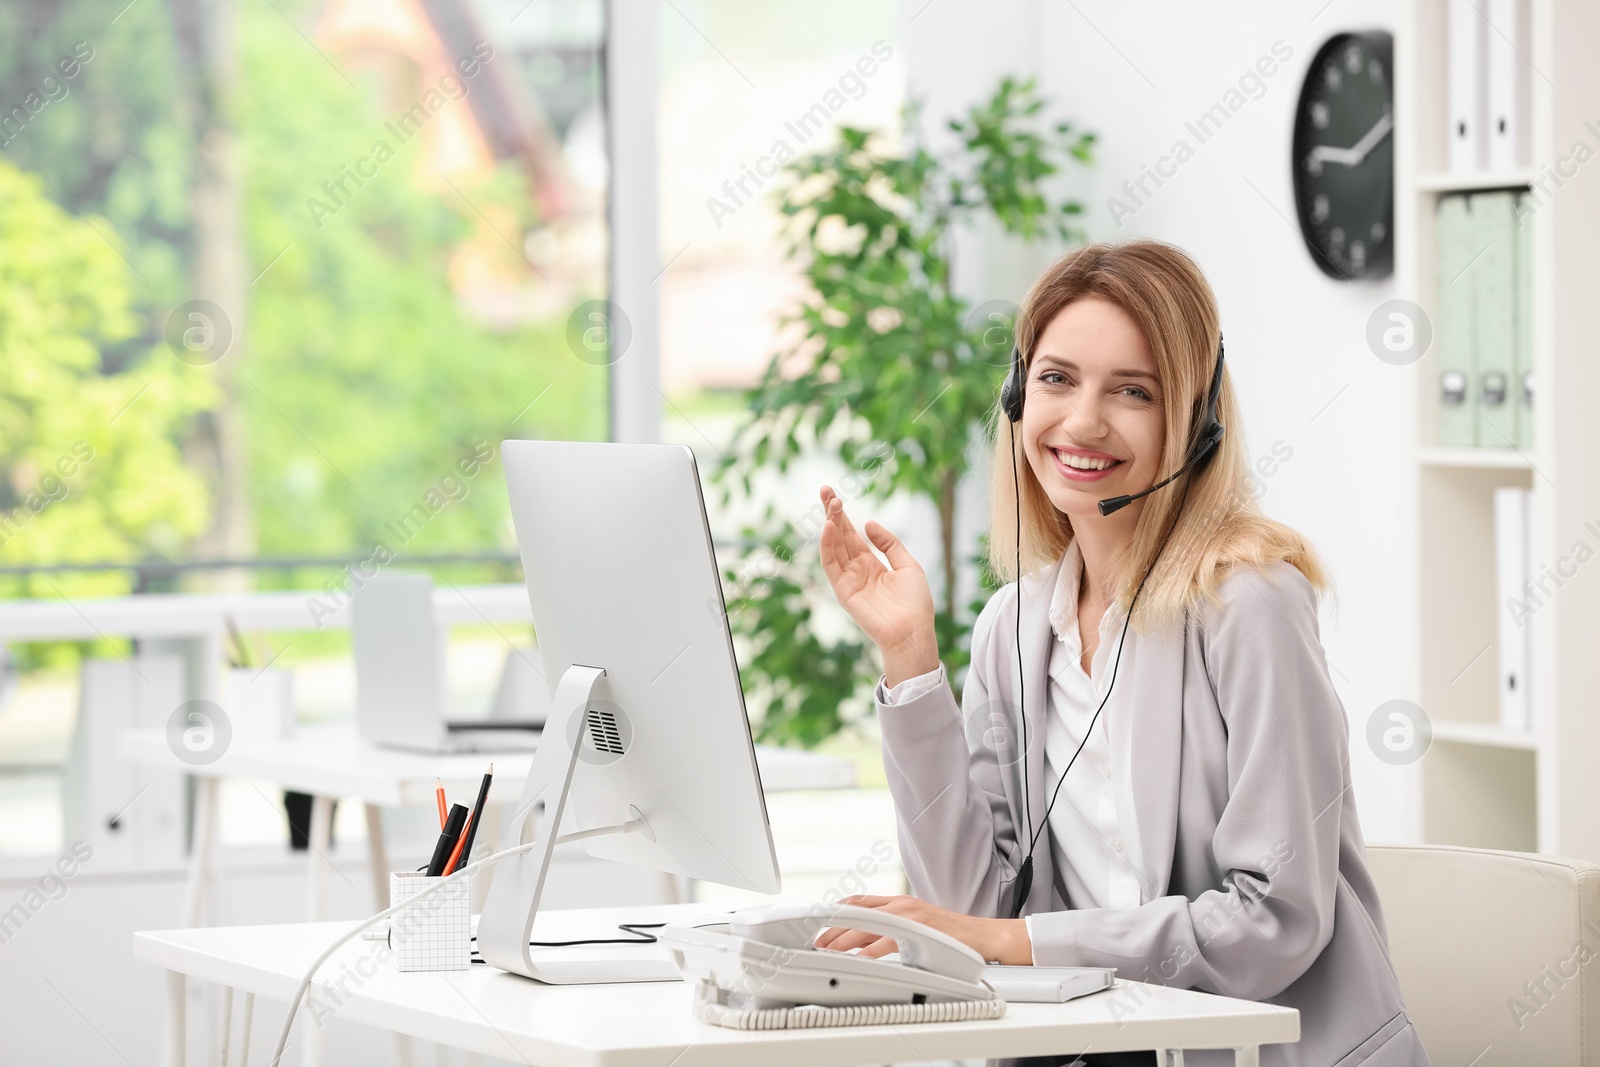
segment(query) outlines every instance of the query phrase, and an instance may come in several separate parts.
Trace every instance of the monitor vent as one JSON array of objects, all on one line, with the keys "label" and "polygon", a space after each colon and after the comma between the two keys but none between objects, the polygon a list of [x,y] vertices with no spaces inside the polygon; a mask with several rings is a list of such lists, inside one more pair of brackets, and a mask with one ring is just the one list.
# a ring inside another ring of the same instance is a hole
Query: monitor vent
[{"label": "monitor vent", "polygon": [[621,755],[624,751],[622,736],[616,717],[611,711],[595,708],[591,708],[588,714],[588,732],[590,744],[597,751],[613,755]]}]

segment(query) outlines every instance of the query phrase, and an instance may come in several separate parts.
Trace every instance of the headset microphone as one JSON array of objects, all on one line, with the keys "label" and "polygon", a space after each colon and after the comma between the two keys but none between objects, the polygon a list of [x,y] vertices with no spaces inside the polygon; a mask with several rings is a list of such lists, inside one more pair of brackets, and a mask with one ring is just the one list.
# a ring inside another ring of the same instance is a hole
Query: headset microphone
[{"label": "headset microphone", "polygon": [[1109,516],[1132,502],[1154,492],[1170,483],[1197,464],[1205,460],[1220,441],[1222,436],[1222,427],[1213,421],[1212,425],[1185,462],[1176,472],[1159,482],[1140,492],[1100,500],[1097,505],[1101,516]]},{"label": "headset microphone", "polygon": [[[1186,481],[1173,522],[1132,598],[1119,640],[1110,681],[1080,744],[1060,776],[1037,830],[1032,825],[1027,778],[1027,725],[1021,649],[1021,535],[1020,480],[1016,471],[1015,426],[1021,421],[1025,391],[1025,371],[1020,348],[1014,347],[1011,368],[1001,390],[1001,406],[1011,425],[1014,480],[1017,496],[1017,627],[1018,700],[1022,745],[1023,809],[1029,835],[1027,851],[1017,874],[1011,918],[1018,918],[1030,893],[1033,875],[1033,851],[1071,766],[1086,744],[1114,686],[1126,631],[1140,594],[1181,515],[1190,484]],[[1099,513],[1104,517],[1165,486],[1189,470],[1202,467],[1215,453],[1225,431],[1217,417],[1223,370],[1224,351],[1220,334],[1217,360],[1207,396],[1206,409],[1183,464],[1173,474],[1140,492],[1103,499],[1098,502]]]}]

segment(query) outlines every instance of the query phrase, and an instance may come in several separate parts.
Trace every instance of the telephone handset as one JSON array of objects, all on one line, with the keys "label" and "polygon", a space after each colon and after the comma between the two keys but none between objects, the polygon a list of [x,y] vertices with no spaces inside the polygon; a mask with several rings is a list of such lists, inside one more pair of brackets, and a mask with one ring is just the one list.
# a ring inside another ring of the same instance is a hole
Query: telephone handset
[{"label": "telephone handset", "polygon": [[[909,919],[877,909],[847,904],[779,904],[744,909],[730,914],[676,922],[663,928],[659,936],[684,976],[697,980],[724,1007],[748,1011],[811,1005],[838,1007],[865,1005],[931,1005],[970,1002],[987,1016],[1003,1014],[1003,1000],[983,978],[985,961],[976,951],[946,934]],[[826,927],[846,927],[893,938],[899,949],[899,962],[814,947],[815,938]]]},{"label": "telephone handset", "polygon": [[816,938],[826,926],[849,928],[895,939],[901,964],[975,983],[981,979],[986,963],[978,952],[942,931],[881,909],[842,904],[830,907],[820,916],[816,907],[805,905],[778,905],[750,908],[734,914],[728,925],[734,935],[796,949],[813,949]]}]

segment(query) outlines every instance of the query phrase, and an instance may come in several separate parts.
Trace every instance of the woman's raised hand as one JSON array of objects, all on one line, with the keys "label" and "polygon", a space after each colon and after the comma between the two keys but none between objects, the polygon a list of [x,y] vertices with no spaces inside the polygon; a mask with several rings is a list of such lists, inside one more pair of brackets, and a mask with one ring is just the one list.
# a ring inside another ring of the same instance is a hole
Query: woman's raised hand
[{"label": "woman's raised hand", "polygon": [[[819,490],[826,514],[820,548],[822,564],[839,603],[881,650],[888,687],[936,669],[939,664],[934,624],[935,612],[930,586],[921,567],[898,538],[876,521],[867,521],[864,538],[845,513],[842,501],[829,485]],[[873,552],[874,545],[889,561],[887,568]]]}]

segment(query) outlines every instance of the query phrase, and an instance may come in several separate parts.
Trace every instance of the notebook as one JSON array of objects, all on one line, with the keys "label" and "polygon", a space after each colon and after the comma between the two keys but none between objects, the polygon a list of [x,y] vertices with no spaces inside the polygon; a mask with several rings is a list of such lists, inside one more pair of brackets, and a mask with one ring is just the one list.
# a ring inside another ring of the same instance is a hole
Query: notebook
[{"label": "notebook", "polygon": [[988,965],[984,970],[983,979],[1008,1002],[1059,1003],[1109,988],[1113,983],[1115,968]]}]

